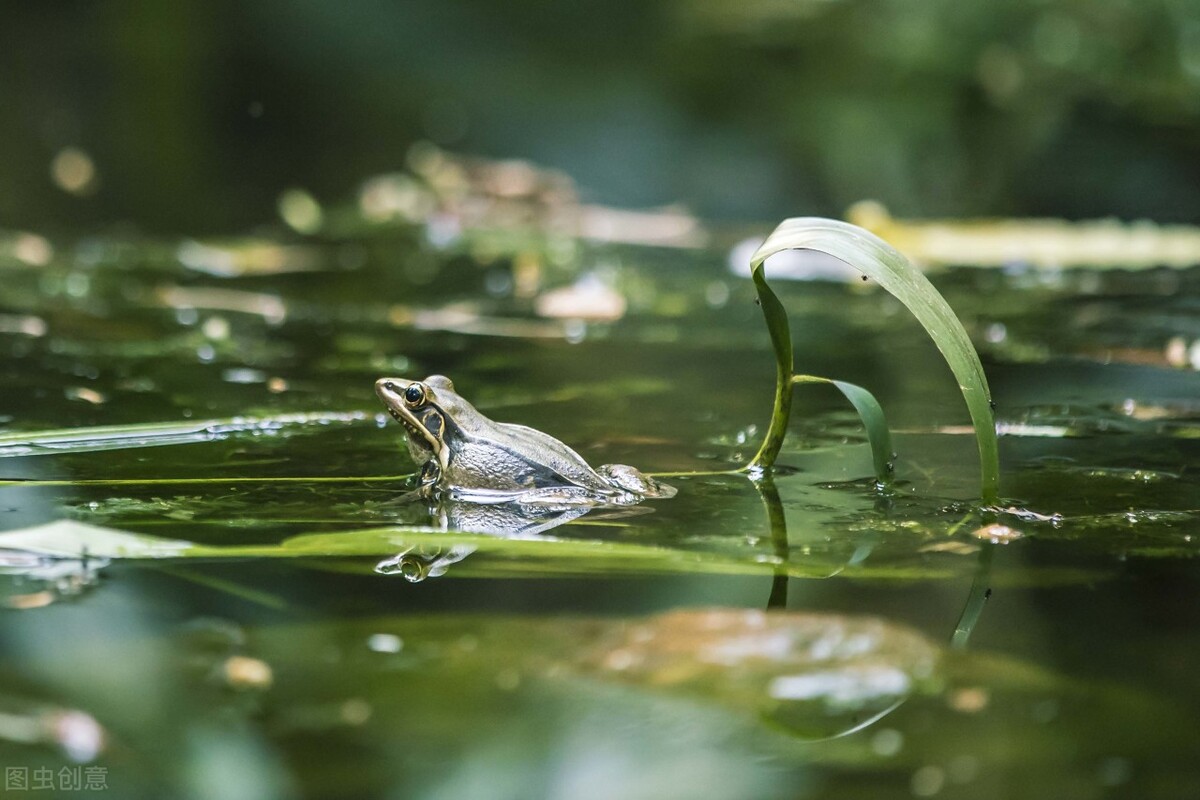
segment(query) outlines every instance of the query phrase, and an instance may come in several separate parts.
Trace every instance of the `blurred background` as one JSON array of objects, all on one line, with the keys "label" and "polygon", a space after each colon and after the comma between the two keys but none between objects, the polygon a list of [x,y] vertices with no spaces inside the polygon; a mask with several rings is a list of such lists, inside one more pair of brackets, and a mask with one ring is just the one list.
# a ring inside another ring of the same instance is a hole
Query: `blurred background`
[{"label": "blurred background", "polygon": [[411,145],[428,140],[450,152],[528,160],[572,175],[588,201],[632,208],[679,203],[712,220],[771,220],[798,214],[841,215],[853,201],[874,197],[899,216],[1060,216],[1191,221],[1200,216],[1200,2],[1169,0],[849,2],[830,0],[586,0],[570,3],[467,0],[260,2],[105,2],[7,3],[0,35],[0,226],[76,232],[122,224],[149,233],[235,233],[276,219],[280,193],[300,187],[325,203],[351,198],[366,177],[403,168]]}]

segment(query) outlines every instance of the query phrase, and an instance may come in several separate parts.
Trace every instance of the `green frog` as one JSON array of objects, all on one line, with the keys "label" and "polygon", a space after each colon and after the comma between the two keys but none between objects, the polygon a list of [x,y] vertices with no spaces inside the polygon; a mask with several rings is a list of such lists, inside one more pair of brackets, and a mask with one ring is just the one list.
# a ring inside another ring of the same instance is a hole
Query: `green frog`
[{"label": "green frog", "polygon": [[676,489],[625,465],[605,465],[593,470],[580,455],[556,438],[526,426],[491,421],[457,393],[450,379],[435,374],[422,381],[394,378],[380,378],[374,388],[393,418],[405,428],[410,455],[421,468],[420,483],[428,495],[444,491],[452,497],[484,502],[499,502],[516,498],[522,501],[629,505],[645,499],[672,498]]}]

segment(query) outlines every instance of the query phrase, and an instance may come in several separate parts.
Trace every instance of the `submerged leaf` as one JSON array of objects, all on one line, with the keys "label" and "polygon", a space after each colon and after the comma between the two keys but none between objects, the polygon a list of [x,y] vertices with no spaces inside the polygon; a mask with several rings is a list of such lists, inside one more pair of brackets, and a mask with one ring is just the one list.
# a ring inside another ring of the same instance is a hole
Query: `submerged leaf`
[{"label": "submerged leaf", "polygon": [[939,652],[933,644],[917,632],[878,618],[801,612],[709,608],[679,610],[642,619],[606,621],[589,631],[595,643],[584,647],[573,668],[587,675],[645,688],[720,701],[735,708],[755,710],[800,738],[819,739],[838,737],[870,725],[915,692],[936,690]]}]

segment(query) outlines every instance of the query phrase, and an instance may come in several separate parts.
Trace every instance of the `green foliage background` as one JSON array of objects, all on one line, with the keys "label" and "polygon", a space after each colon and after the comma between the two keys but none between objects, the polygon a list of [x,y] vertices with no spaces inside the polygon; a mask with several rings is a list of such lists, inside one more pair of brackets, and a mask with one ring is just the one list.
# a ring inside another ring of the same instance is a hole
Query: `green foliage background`
[{"label": "green foliage background", "polygon": [[[0,33],[0,225],[46,228],[129,221],[146,229],[179,232],[238,231],[272,218],[278,192],[299,184],[324,200],[343,198],[367,175],[400,167],[410,143],[427,138],[451,150],[526,158],[567,170],[599,201],[625,206],[685,201],[706,217],[772,220],[796,214],[839,216],[852,201],[877,197],[899,215],[1056,215],[1195,220],[1200,212],[1200,9],[1196,2],[1038,2],[1031,0],[901,2],[601,0],[567,3],[418,0],[399,2],[76,2],[7,4]],[[47,170],[53,155],[69,145],[92,154],[102,180],[95,194],[77,199],[54,188]]]}]

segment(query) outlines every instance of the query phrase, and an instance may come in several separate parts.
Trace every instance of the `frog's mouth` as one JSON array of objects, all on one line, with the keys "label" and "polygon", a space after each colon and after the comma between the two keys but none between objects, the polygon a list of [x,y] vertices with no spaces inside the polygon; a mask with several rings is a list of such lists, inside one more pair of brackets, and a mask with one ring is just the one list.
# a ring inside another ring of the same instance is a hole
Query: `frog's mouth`
[{"label": "frog's mouth", "polygon": [[429,450],[434,456],[439,458],[444,447],[444,443],[425,428],[417,423],[405,410],[398,410],[389,404],[388,412],[396,421],[400,423],[412,442],[423,449]]}]

